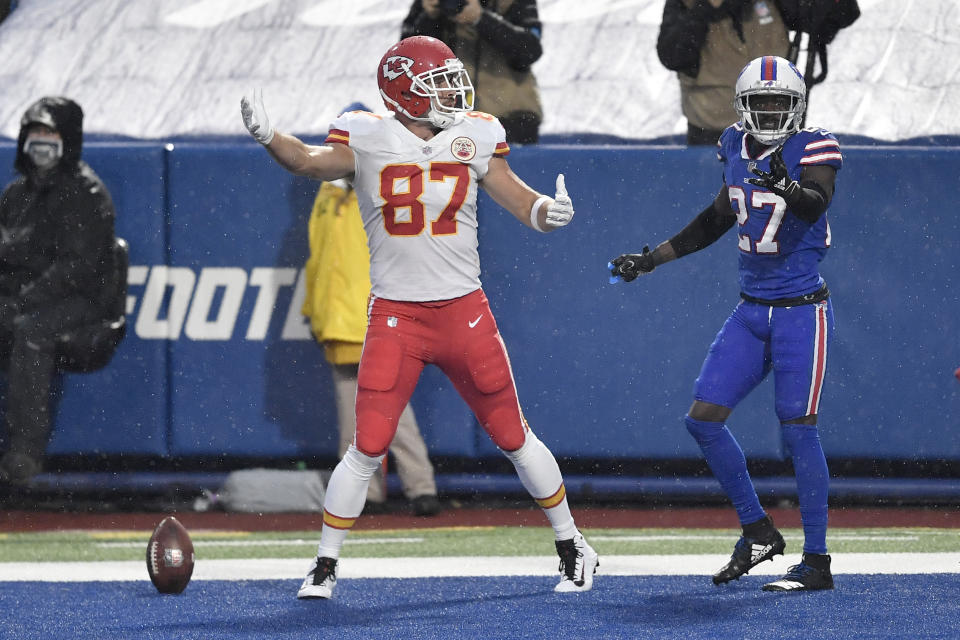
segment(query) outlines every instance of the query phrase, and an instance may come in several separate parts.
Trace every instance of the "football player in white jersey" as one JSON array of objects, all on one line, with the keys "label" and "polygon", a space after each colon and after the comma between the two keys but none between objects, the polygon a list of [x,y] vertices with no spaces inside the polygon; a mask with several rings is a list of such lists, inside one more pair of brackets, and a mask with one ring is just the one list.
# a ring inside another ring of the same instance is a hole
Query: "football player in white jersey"
[{"label": "football player in white jersey", "polygon": [[311,146],[270,126],[261,95],[243,96],[240,109],[245,126],[282,167],[293,173],[322,180],[349,179],[356,189],[370,248],[372,292],[368,309],[369,323],[359,367],[356,438],[332,474],[327,489],[318,555],[298,592],[298,598],[330,598],[336,583],[338,558],[345,537],[362,511],[369,480],[381,463],[396,430],[398,417],[410,398],[425,365],[435,364],[447,375],[493,441],[513,463],[524,487],[542,508],[554,530],[560,562],[558,592],[590,590],[599,557],[578,531],[568,505],[562,476],[554,456],[534,434],[522,414],[508,356],[479,279],[476,200],[478,185],[525,225],[544,233],[569,224],[575,212],[559,174],[554,198],[535,192],[512,172],[505,158],[509,151],[503,128],[495,117],[473,110],[473,86],[459,59],[438,39],[416,36],[402,40],[385,53],[377,70],[380,92],[389,113],[383,116],[365,112],[345,113],[333,122],[324,146]]}]

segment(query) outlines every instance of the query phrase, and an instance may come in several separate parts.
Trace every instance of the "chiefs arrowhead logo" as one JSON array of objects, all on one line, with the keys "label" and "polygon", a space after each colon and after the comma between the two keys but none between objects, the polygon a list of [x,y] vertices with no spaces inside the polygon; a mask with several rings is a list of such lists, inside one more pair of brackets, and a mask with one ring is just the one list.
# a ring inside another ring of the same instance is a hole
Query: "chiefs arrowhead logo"
[{"label": "chiefs arrowhead logo", "polygon": [[387,58],[382,67],[382,75],[391,81],[396,79],[401,76],[407,74],[414,61],[412,59],[402,56],[392,56]]},{"label": "chiefs arrowhead logo", "polygon": [[451,151],[456,158],[462,162],[468,162],[476,156],[476,144],[469,137],[456,137],[451,144]]}]

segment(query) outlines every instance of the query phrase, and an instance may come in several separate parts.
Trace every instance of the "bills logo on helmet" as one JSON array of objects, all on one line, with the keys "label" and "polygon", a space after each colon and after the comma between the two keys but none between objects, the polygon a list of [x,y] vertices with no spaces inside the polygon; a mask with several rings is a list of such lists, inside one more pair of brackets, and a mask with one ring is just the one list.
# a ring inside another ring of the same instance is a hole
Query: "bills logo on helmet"
[{"label": "bills logo on helmet", "polygon": [[394,80],[402,76],[407,74],[414,61],[410,58],[402,56],[392,56],[387,58],[382,67],[382,74],[389,80]]},{"label": "bills logo on helmet", "polygon": [[473,159],[476,155],[476,146],[473,140],[467,137],[456,137],[451,144],[451,151],[456,158],[463,162],[467,162]]}]

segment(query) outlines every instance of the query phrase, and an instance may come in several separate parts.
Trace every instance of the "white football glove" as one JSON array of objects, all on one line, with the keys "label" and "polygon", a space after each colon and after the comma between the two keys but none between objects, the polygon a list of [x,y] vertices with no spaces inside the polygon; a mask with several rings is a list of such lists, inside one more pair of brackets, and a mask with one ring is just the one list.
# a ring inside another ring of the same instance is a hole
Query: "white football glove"
[{"label": "white football glove", "polygon": [[574,215],[574,209],[565,187],[564,175],[562,173],[558,175],[556,182],[556,194],[553,202],[548,206],[546,214],[546,224],[556,228],[565,226],[570,223]]},{"label": "white football glove", "polygon": [[251,135],[259,142],[264,145],[268,145],[273,139],[275,131],[271,126],[263,102],[262,90],[254,90],[252,97],[245,95],[241,98],[241,115],[245,126]]}]

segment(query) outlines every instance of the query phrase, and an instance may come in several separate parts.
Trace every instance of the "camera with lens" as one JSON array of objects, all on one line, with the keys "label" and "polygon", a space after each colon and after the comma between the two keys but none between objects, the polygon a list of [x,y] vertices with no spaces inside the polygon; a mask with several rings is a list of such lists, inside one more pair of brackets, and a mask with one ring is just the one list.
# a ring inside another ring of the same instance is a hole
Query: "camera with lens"
[{"label": "camera with lens", "polygon": [[466,5],[466,0],[440,0],[440,6],[441,12],[446,16],[453,17],[459,14],[463,10]]}]

